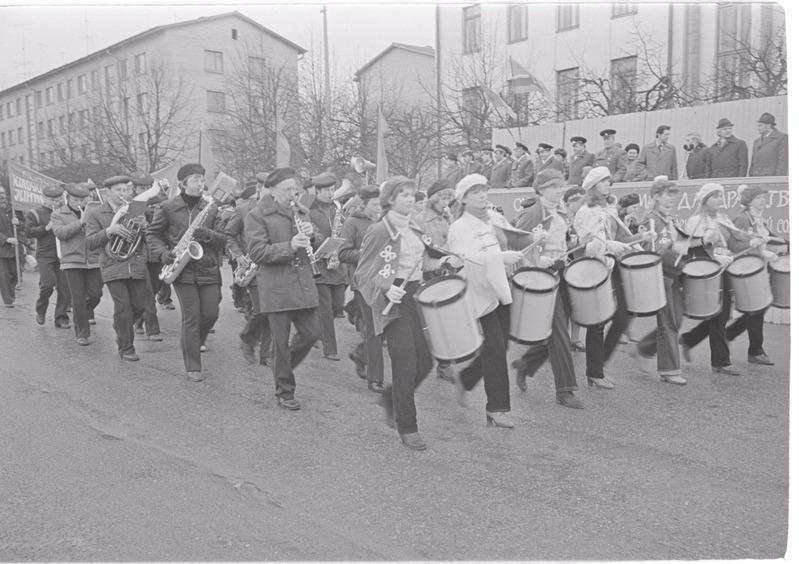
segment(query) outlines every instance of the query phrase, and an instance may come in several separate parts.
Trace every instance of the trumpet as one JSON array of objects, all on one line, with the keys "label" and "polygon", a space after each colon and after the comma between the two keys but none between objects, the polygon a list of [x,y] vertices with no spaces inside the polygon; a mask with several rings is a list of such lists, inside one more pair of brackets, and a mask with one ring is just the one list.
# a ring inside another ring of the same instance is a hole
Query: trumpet
[{"label": "trumpet", "polygon": [[[317,264],[318,260],[310,244],[305,248],[308,256],[314,279],[320,278],[322,274]],[[292,209],[294,222],[297,229],[298,233],[302,233],[301,227],[302,221],[299,216],[298,205],[294,200],[290,200],[290,205]]]}]

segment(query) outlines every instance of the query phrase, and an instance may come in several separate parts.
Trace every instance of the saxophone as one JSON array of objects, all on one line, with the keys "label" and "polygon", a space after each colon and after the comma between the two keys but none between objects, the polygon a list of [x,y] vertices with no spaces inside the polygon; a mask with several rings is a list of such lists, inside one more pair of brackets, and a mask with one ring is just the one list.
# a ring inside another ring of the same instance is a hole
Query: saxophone
[{"label": "saxophone", "polygon": [[237,258],[237,265],[233,275],[235,285],[246,288],[251,283],[258,271],[259,265],[252,261],[246,253]]},{"label": "saxophone", "polygon": [[205,205],[196,216],[173,250],[176,258],[173,263],[164,265],[159,275],[159,279],[168,285],[175,281],[190,260],[198,260],[202,258],[204,252],[203,248],[199,242],[193,240],[194,234],[197,228],[201,227],[205,221],[211,209],[214,199],[207,195],[203,195],[202,199],[205,203]]},{"label": "saxophone", "polygon": [[[340,238],[341,231],[343,226],[343,213],[342,204],[337,200],[332,201],[336,207],[332,228],[331,238],[336,239]],[[327,258],[327,268],[331,270],[338,268],[340,261],[337,254]]]}]

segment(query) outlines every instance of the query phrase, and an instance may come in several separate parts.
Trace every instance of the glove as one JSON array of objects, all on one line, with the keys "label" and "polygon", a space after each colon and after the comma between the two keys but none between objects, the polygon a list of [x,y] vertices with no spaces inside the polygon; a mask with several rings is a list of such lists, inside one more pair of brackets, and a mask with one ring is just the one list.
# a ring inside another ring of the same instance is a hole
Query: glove
[{"label": "glove", "polygon": [[386,291],[386,296],[389,301],[393,303],[397,303],[401,302],[404,295],[405,295],[406,291],[398,286],[393,285]]},{"label": "glove", "polygon": [[506,265],[513,265],[520,261],[523,257],[522,253],[516,251],[509,250],[501,252],[503,263]]},{"label": "glove", "polygon": [[613,254],[617,256],[624,252],[625,248],[624,244],[617,241],[607,241],[606,246],[607,250]]},{"label": "glove", "polygon": [[194,233],[194,240],[201,242],[210,242],[212,238],[212,233],[210,229],[203,227],[198,227]]}]

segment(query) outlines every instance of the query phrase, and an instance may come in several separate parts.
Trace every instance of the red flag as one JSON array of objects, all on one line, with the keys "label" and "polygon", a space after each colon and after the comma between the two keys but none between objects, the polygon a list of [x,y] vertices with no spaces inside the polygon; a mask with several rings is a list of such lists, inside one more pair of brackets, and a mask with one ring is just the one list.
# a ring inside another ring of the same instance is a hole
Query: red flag
[{"label": "red flag", "polygon": [[485,86],[482,86],[483,91],[486,98],[489,103],[497,112],[501,118],[516,121],[518,117],[515,111],[496,93]]},{"label": "red flag", "polygon": [[382,113],[382,108],[378,106],[377,148],[376,182],[379,186],[388,176],[388,165],[385,146],[385,135],[388,129],[388,125]]},{"label": "red flag", "polygon": [[510,68],[509,87],[510,91],[514,94],[524,94],[536,90],[544,96],[548,96],[547,90],[544,85],[520,64],[511,57],[509,57]]}]

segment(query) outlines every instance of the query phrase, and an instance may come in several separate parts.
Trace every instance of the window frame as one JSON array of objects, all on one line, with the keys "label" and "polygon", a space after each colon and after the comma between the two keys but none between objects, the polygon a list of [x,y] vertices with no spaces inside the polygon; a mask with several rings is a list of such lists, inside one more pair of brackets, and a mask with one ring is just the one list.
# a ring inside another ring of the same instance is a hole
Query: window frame
[{"label": "window frame", "polygon": [[638,4],[635,2],[611,2],[611,19],[616,19],[626,17],[632,15],[636,15],[638,12]]},{"label": "window frame", "polygon": [[[557,13],[556,32],[558,33],[568,31],[574,29],[578,29],[580,24],[579,11],[579,3],[562,3],[556,5]],[[564,9],[568,9],[570,16],[569,20],[571,23],[567,26],[564,25],[563,18]]]},{"label": "window frame", "polygon": [[[482,37],[482,13],[480,4],[473,4],[462,9],[462,52],[464,55],[477,53],[481,51]],[[469,23],[476,21],[474,32],[474,45],[471,45],[469,41],[470,33],[467,32],[470,30]],[[476,15],[468,15],[470,10],[476,12]]]},{"label": "window frame", "polygon": [[[224,53],[221,51],[206,49],[204,51],[204,71],[217,74],[224,74]],[[209,69],[209,61],[213,63]],[[219,70],[217,70],[217,62],[219,62]]]},{"label": "window frame", "polygon": [[[206,112],[211,113],[224,113],[226,109],[225,104],[225,95],[224,91],[218,91],[206,90]],[[211,100],[215,98],[221,99],[221,110],[219,106],[214,106],[214,110],[212,107]]]},{"label": "window frame", "polygon": [[142,52],[134,56],[134,72],[136,76],[140,76],[147,73],[147,61],[146,52]]},{"label": "window frame", "polygon": [[[579,96],[579,66],[577,67],[572,67],[556,71],[556,95],[557,117],[558,121],[565,121],[573,119],[577,119],[579,113],[577,105]],[[562,77],[566,77],[565,73],[574,72],[574,76],[568,78],[568,80],[576,84],[572,91],[576,94],[575,99],[570,100],[568,113],[564,113],[561,108],[563,107],[561,94],[564,81]]]},{"label": "window frame", "polygon": [[[507,44],[513,44],[529,40],[529,4],[509,4],[507,7]],[[513,37],[513,27],[512,25],[514,12],[519,12],[523,14],[522,30],[523,35],[516,38]]]}]

